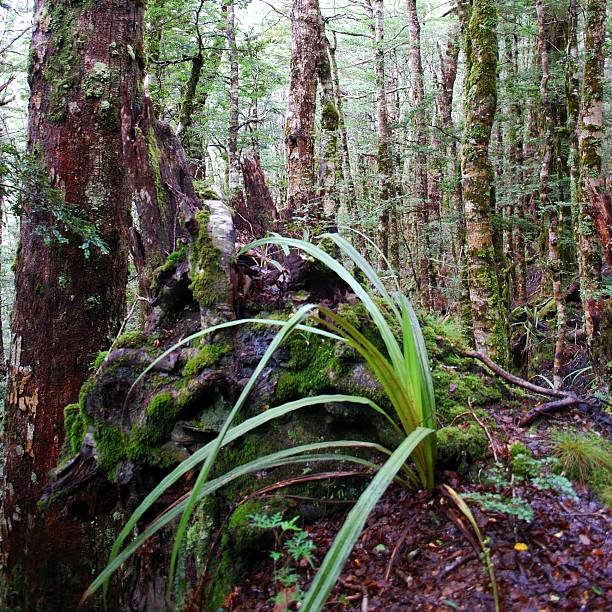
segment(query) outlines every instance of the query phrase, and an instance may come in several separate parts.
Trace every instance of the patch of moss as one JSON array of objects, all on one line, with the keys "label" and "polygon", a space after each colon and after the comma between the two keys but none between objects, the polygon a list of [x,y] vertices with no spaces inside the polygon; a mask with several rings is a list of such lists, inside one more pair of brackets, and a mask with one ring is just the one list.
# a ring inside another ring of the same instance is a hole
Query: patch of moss
[{"label": "patch of moss", "polygon": [[228,354],[231,350],[229,346],[212,344],[208,344],[200,348],[197,354],[189,359],[183,368],[182,373],[182,377],[193,377],[206,368],[211,367],[219,362],[224,355]]},{"label": "patch of moss", "polygon": [[185,245],[169,254],[165,262],[154,270],[151,276],[150,288],[155,292],[159,287],[160,280],[167,274],[173,271],[175,267],[186,259],[187,253]]},{"label": "patch of moss", "polygon": [[190,288],[196,301],[205,306],[212,306],[218,303],[220,298],[226,291],[226,278],[221,263],[220,252],[214,244],[212,238],[209,233],[208,226],[210,215],[210,210],[196,212],[196,218],[198,222],[198,234],[192,246],[192,251],[190,257],[190,273],[191,281]]},{"label": "patch of moss", "polygon": [[99,423],[94,424],[94,435],[96,442],[96,446],[99,454],[98,459],[98,467],[110,478],[114,477],[119,462],[125,458],[127,454],[127,441],[124,433],[119,426],[110,426]]},{"label": "patch of moss", "polygon": [[96,357],[91,367],[95,370],[99,369],[108,355],[108,351],[100,351]]},{"label": "patch of moss", "polygon": [[219,196],[215,189],[204,181],[198,180],[194,180],[193,183],[194,189],[198,197],[202,200],[220,200]]},{"label": "patch of moss", "polygon": [[488,451],[488,440],[482,428],[476,424],[465,424],[461,426],[450,426],[439,429],[437,433],[437,443],[438,461],[441,466],[452,467],[463,472],[475,462],[484,458]]},{"label": "patch of moss", "polygon": [[114,348],[118,349],[129,348],[138,348],[144,345],[147,339],[145,333],[141,330],[136,330],[132,331],[126,332],[117,338],[114,344]]},{"label": "patch of moss", "polygon": [[290,349],[290,357],[285,368],[279,378],[276,389],[276,399],[283,401],[318,394],[330,386],[331,382],[330,376],[342,371],[342,362],[332,341],[305,333],[294,333],[287,342]]},{"label": "patch of moss", "polygon": [[84,437],[87,431],[87,425],[79,404],[77,403],[68,404],[64,409],[64,427],[66,435],[66,439],[70,450],[73,454],[78,452],[81,446]]},{"label": "patch of moss", "polygon": [[110,84],[111,78],[111,72],[108,66],[103,62],[97,61],[99,62],[95,62],[91,70],[85,77],[83,83],[83,91],[87,97],[96,98],[100,98],[104,93],[106,87]]}]

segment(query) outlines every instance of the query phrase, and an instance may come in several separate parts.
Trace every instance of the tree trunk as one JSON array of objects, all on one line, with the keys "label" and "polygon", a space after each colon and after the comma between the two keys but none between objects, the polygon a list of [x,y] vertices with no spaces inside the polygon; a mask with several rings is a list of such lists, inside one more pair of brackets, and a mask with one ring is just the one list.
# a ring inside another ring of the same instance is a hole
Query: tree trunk
[{"label": "tree trunk", "polygon": [[296,217],[307,217],[312,214],[312,207],[316,205],[314,161],[314,131],[317,85],[317,74],[319,18],[320,9],[318,0],[295,0],[291,11],[292,33],[292,49],[290,75],[288,108],[286,120],[285,135],[288,180],[286,209],[284,213],[286,219],[290,220]]},{"label": "tree trunk", "polygon": [[[137,91],[142,59],[143,3],[102,0],[82,4],[38,0],[34,4],[36,19],[31,46],[30,85],[29,149],[44,178],[37,194],[53,194],[60,209],[75,205],[83,209],[105,243],[107,252],[94,247],[87,258],[82,236],[68,235],[66,242],[55,240],[53,232],[59,223],[36,196],[24,199],[19,251],[16,262],[16,296],[13,314],[9,383],[4,439],[5,461],[3,511],[2,515],[3,565],[10,588],[18,590],[17,576],[21,576],[23,589],[15,596],[23,609],[73,609],[90,576],[78,530],[54,521],[54,517],[37,510],[37,502],[51,470],[56,465],[64,438],[63,407],[74,401],[96,354],[116,332],[124,314],[131,193],[123,164],[119,113],[121,85],[132,95]],[[71,579],[58,588],[58,568],[74,557],[76,567]]]},{"label": "tree trunk", "polygon": [[264,173],[257,155],[244,158],[242,166],[246,197],[244,210],[237,209],[235,225],[237,230],[247,232],[249,237],[262,238],[273,228],[277,218],[277,212],[274,202],[267,185]]},{"label": "tree trunk", "polygon": [[228,186],[230,205],[240,198],[240,176],[241,172],[238,148],[239,116],[239,76],[238,53],[235,35],[235,19],[234,0],[226,0],[227,22],[226,36],[229,50],[230,70],[230,101],[229,122],[227,143],[228,159]]},{"label": "tree trunk", "polygon": [[[393,170],[393,161],[390,149],[390,140],[391,136],[388,119],[385,68],[384,45],[384,23],[383,0],[367,0],[366,7],[371,24],[371,29],[374,36],[374,54],[377,96],[376,101],[377,130],[378,142],[377,162],[380,185],[379,206],[382,210],[378,231],[378,245],[384,257],[389,257],[389,245],[391,226],[391,221],[394,193]],[[379,263],[381,267],[387,267],[383,259]]]},{"label": "tree trunk", "polygon": [[[601,258],[597,236],[597,211],[600,198],[605,202],[606,194],[605,176],[602,170],[603,106],[604,70],[604,49],[606,4],[600,0],[587,0],[585,22],[585,59],[581,106],[578,130],[580,179],[578,189],[578,205],[579,267],[581,287],[581,295],[584,312],[587,337],[592,352],[593,366],[596,371],[601,368],[596,348],[603,309],[599,292],[601,288]],[[603,244],[604,249],[610,249],[610,244]]]},{"label": "tree trunk", "polygon": [[466,240],[470,297],[472,308],[473,332],[477,348],[503,364],[508,361],[507,314],[505,310],[498,278],[491,217],[494,207],[492,202],[494,177],[488,153],[497,98],[497,55],[498,49],[496,32],[497,12],[493,0],[473,0],[470,10],[465,10],[464,32],[467,63],[466,84],[466,116],[461,158],[462,166],[463,196],[466,218]]},{"label": "tree trunk", "polygon": [[541,162],[540,179],[540,204],[542,211],[548,211],[549,222],[548,243],[549,268],[552,278],[553,295],[556,306],[557,327],[553,371],[553,382],[555,390],[561,389],[562,383],[562,372],[565,328],[565,305],[562,292],[561,279],[561,269],[558,250],[558,211],[551,205],[549,195],[549,177],[552,164],[554,129],[553,110],[548,91],[549,73],[548,40],[544,7],[542,0],[536,0],[536,10],[538,26],[538,44],[542,74],[540,86],[540,95],[545,118],[544,151]]},{"label": "tree trunk", "polygon": [[321,89],[321,155],[319,165],[319,190],[321,202],[322,219],[335,228],[335,219],[339,206],[339,199],[337,185],[338,167],[339,163],[338,148],[339,114],[336,102],[329,53],[330,44],[326,36],[324,21],[319,11],[319,53],[317,65],[318,78]]},{"label": "tree trunk", "polygon": [[427,136],[425,127],[427,123],[424,111],[424,83],[421,51],[420,26],[417,13],[416,0],[407,0],[407,8],[410,37],[409,64],[412,80],[411,84],[414,119],[414,132],[417,149],[415,157],[417,214],[418,256],[420,295],[424,307],[429,308],[432,304],[432,291],[436,283],[431,264],[431,259],[429,215],[429,206],[427,172],[427,156],[426,152]]}]

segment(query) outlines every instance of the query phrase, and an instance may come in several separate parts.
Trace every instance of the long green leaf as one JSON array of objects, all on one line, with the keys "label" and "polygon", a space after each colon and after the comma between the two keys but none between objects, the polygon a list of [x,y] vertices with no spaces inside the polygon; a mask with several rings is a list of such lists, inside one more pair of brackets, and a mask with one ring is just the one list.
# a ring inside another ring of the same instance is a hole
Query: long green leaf
[{"label": "long green leaf", "polygon": [[403,356],[397,340],[384,316],[370,295],[345,267],[318,246],[302,240],[274,236],[255,241],[242,248],[240,253],[245,252],[252,248],[269,244],[285,245],[302,251],[321,262],[350,286],[352,290],[362,302],[378,329],[394,367],[399,371],[403,363]]},{"label": "long green leaf", "polygon": [[173,581],[179,553],[189,522],[202,488],[207,479],[214,462],[221,448],[223,441],[233,422],[258,380],[269,361],[285,339],[292,333],[296,326],[317,307],[311,304],[306,304],[299,309],[279,330],[257,365],[222,427],[217,437],[213,442],[213,446],[203,465],[194,485],[189,499],[179,524],[175,538],[170,561],[169,574],[170,585]]},{"label": "long green leaf", "polygon": [[[320,450],[327,450],[331,448],[364,448],[391,455],[390,451],[375,443],[356,441],[326,441],[283,450],[254,460],[246,464],[237,467],[223,475],[204,484],[200,492],[198,501],[239,477],[266,469],[288,465],[292,463],[323,461],[347,461],[378,469],[376,465],[363,459],[347,455],[341,455],[329,453],[322,455],[295,456]],[[112,575],[145,541],[183,513],[189,500],[185,499],[157,518],[140,534],[112,559],[90,585],[83,599],[90,597],[102,587],[107,584]]]},{"label": "long green leaf", "polygon": [[389,485],[415,448],[428,436],[434,433],[430,428],[418,428],[408,436],[379,470],[370,484],[362,494],[343,524],[313,581],[300,609],[306,612],[317,612],[322,609],[346,562],[372,510]]},{"label": "long green leaf", "polygon": [[[358,396],[335,394],[329,394],[296,400],[268,410],[246,420],[239,425],[229,430],[221,446],[225,446],[255,429],[275,419],[288,414],[304,407],[330,403],[347,403],[364,404],[383,414],[389,421],[394,422],[384,411],[368,398]],[[209,442],[180,464],[169,474],[151,491],[134,511],[114,542],[108,562],[112,562],[119,552],[124,541],[137,526],[139,521],[146,512],[169,487],[207,458],[213,446],[213,442]]]}]

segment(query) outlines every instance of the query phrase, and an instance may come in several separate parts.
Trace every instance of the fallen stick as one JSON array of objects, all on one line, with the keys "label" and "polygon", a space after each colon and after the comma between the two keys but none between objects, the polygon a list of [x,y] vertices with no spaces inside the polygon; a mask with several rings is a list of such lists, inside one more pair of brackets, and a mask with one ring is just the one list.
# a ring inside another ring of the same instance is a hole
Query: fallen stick
[{"label": "fallen stick", "polygon": [[525,426],[529,425],[540,416],[550,414],[559,410],[564,410],[581,403],[590,404],[589,399],[581,399],[573,393],[539,386],[512,374],[504,369],[483,353],[476,351],[466,351],[462,353],[463,356],[473,358],[483,363],[495,374],[504,380],[514,385],[536,394],[557,399],[546,403],[532,410],[521,420],[520,425]]},{"label": "fallen stick", "polygon": [[565,398],[548,402],[539,406],[532,410],[521,420],[520,425],[524,427],[529,425],[539,417],[545,415],[561,410],[567,409],[582,402],[577,396],[567,396]]}]

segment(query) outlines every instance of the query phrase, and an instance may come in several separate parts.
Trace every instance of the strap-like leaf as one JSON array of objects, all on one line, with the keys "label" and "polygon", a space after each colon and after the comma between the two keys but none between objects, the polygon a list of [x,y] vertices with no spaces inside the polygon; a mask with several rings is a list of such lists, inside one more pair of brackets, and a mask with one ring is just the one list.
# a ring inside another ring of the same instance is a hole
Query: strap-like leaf
[{"label": "strap-like leaf", "polygon": [[426,437],[434,433],[430,428],[418,428],[408,436],[379,470],[370,484],[362,494],[343,524],[313,581],[300,609],[306,612],[317,612],[322,609],[334,585],[364,526],[369,515],[380,498],[412,452]]}]

